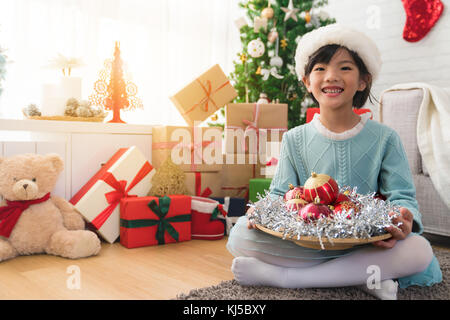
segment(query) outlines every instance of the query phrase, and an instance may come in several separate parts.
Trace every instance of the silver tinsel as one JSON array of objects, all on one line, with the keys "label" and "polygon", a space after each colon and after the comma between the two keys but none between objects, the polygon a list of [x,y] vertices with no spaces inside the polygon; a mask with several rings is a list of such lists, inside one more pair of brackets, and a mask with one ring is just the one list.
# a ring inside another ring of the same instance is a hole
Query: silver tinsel
[{"label": "silver tinsel", "polygon": [[[313,221],[306,221],[300,218],[297,211],[291,211],[286,207],[285,202],[282,197],[270,196],[267,191],[264,195],[258,195],[258,202],[247,205],[255,208],[254,212],[247,218],[254,223],[283,234],[283,239],[287,238],[300,240],[302,236],[317,237],[320,242],[321,248],[324,249],[321,238],[325,237],[332,243],[334,239],[352,238],[355,239],[367,239],[371,237],[382,235],[387,233],[385,227],[392,226],[398,228],[401,223],[394,224],[392,220],[400,215],[400,208],[388,202],[381,199],[375,198],[375,194],[360,195],[356,192],[356,188],[340,187],[340,193],[346,192],[351,201],[357,204],[360,209],[359,213],[355,213],[353,209],[346,211],[345,209],[331,217],[322,217]],[[390,212],[394,212],[394,215],[389,215]]]}]

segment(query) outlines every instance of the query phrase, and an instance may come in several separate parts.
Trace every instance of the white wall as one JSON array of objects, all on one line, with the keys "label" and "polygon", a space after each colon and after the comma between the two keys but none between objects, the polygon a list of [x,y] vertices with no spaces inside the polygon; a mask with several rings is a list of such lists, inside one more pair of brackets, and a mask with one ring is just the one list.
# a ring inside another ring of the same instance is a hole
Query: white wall
[{"label": "white wall", "polygon": [[[382,91],[395,84],[411,82],[423,82],[446,87],[450,87],[450,0],[440,0],[444,5],[444,11],[432,30],[421,40],[414,43],[408,42],[402,38],[404,26],[406,22],[406,14],[402,2],[398,0],[329,0],[326,10],[339,23],[355,27],[364,32],[376,42],[381,52],[383,64],[379,78],[373,85],[372,92],[378,100]],[[365,105],[372,109],[377,117],[378,107],[375,102],[375,106],[369,104]]]}]

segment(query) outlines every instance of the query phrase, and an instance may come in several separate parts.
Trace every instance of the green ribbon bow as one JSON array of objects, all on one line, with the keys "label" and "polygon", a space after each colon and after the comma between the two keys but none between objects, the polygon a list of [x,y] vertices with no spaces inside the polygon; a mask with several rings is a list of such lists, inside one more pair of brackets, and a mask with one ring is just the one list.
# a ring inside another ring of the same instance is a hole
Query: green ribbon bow
[{"label": "green ribbon bow", "polygon": [[170,224],[176,222],[184,222],[191,221],[191,214],[187,214],[174,216],[169,218],[165,218],[170,208],[171,198],[165,196],[159,198],[159,206],[155,200],[153,200],[148,203],[148,207],[157,215],[159,219],[142,219],[132,220],[120,219],[120,227],[131,228],[135,228],[148,227],[157,225],[157,231],[155,237],[159,244],[165,244],[164,235],[167,230],[170,236],[178,242],[179,240],[179,232]]},{"label": "green ribbon bow", "polygon": [[211,215],[210,221],[217,220],[220,213],[224,216],[228,215],[227,214],[227,212],[223,209],[223,205],[219,203],[213,211]]}]

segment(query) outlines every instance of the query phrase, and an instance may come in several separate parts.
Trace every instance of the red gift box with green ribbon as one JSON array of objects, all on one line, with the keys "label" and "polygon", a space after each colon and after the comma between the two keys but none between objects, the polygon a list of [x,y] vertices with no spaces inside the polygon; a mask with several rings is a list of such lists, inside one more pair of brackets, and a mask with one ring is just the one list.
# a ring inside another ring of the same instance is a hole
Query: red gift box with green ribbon
[{"label": "red gift box with green ribbon", "polygon": [[120,243],[127,248],[131,248],[172,243],[191,240],[191,197],[183,195],[172,195],[161,197],[144,197],[128,198],[122,199],[120,206]]}]

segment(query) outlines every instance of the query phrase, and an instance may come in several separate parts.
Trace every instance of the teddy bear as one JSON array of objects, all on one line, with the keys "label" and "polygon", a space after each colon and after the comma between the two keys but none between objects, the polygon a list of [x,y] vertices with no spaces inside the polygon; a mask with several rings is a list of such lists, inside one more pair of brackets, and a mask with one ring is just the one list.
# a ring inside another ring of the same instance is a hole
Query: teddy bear
[{"label": "teddy bear", "polygon": [[0,262],[21,255],[27,255],[45,253],[60,256],[66,258],[75,259],[97,255],[101,248],[100,240],[94,232],[85,230],[85,222],[81,216],[70,203],[63,198],[51,194],[64,165],[62,158],[56,154],[41,155],[37,154],[21,154],[6,158],[0,157],[0,196],[4,199],[0,199]]}]

